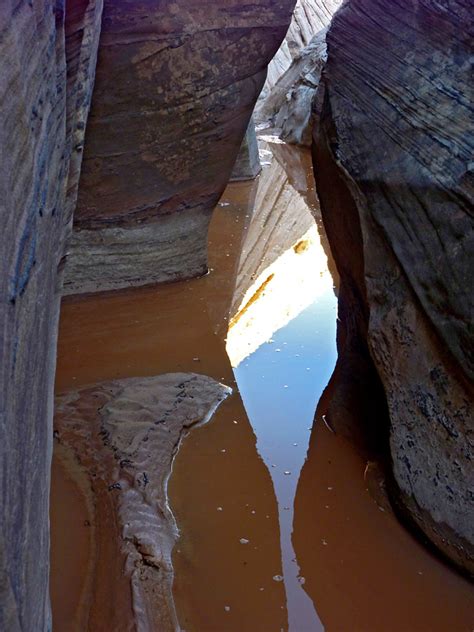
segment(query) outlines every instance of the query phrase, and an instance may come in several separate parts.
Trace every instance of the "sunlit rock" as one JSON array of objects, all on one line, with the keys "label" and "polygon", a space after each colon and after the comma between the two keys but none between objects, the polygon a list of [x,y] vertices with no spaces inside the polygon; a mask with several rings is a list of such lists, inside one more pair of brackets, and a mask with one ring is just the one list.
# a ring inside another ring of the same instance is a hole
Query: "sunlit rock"
[{"label": "sunlit rock", "polygon": [[259,120],[268,122],[277,132],[280,138],[289,143],[306,146],[310,146],[312,141],[312,122],[311,118],[312,110],[311,105],[318,86],[322,70],[326,60],[326,28],[318,33],[304,49],[299,52],[288,69],[279,79],[261,105],[258,112]]},{"label": "sunlit rock", "polygon": [[295,7],[291,23],[284,40],[268,67],[268,75],[257,105],[256,111],[259,119],[261,106],[270,94],[282,75],[287,71],[303,49],[308,45],[316,34],[329,25],[334,13],[341,4],[342,0],[298,0]]},{"label": "sunlit rock", "polygon": [[[314,220],[306,199],[289,179],[286,171],[263,143],[262,154],[275,162],[270,168],[264,168],[259,178],[253,215],[242,246],[230,316],[226,348],[233,367],[238,366],[242,360],[252,353],[263,343],[269,340],[274,332],[283,327],[313,302],[319,294],[332,287],[332,279],[327,267],[327,257],[322,246]],[[307,273],[308,267],[317,271],[318,283]]]},{"label": "sunlit rock", "polygon": [[311,103],[318,85],[322,69],[326,60],[325,34],[333,16],[341,4],[342,0],[318,1],[320,0],[298,0],[292,22],[284,41],[270,65],[267,80],[255,108],[255,119],[260,126],[272,127],[279,137],[289,143],[307,146],[311,146]]}]

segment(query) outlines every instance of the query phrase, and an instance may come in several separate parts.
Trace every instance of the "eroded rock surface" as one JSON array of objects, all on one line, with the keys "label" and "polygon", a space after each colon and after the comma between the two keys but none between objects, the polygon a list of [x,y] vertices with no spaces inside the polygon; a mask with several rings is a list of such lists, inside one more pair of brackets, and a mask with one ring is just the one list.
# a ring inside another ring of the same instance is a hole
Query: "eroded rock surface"
[{"label": "eroded rock surface", "polygon": [[342,0],[297,0],[291,23],[284,40],[268,67],[268,76],[258,102],[256,110],[258,120],[261,119],[260,109],[267,98],[271,93],[274,87],[282,76],[287,71],[303,49],[308,46],[315,35],[329,25],[334,13],[341,4]]},{"label": "eroded rock surface", "polygon": [[236,160],[232,170],[230,181],[242,181],[254,179],[260,173],[261,169],[258,144],[253,116],[249,123]]},{"label": "eroded rock surface", "polygon": [[93,83],[102,5],[100,0],[60,3],[32,0],[28,2],[2,2],[0,8],[0,106],[2,112],[0,178],[1,255],[0,262],[0,319],[2,330],[2,343],[0,355],[0,424],[1,428],[0,523],[0,630],[51,630],[48,585],[49,555],[49,489],[52,442],[52,411],[58,311],[66,237],[70,231],[82,150],[82,142]]},{"label": "eroded rock surface", "polygon": [[230,392],[229,388],[206,376],[189,373],[176,373],[144,378],[130,378],[105,382],[60,395],[56,398],[55,433],[62,450],[68,450],[83,474],[88,477],[94,510],[93,527],[100,558],[94,561],[90,592],[82,603],[84,611],[77,615],[93,629],[136,630],[145,632],[151,630],[179,630],[172,594],[173,571],[171,561],[171,552],[178,535],[178,529],[167,500],[167,483],[173,460],[183,436],[190,427],[207,421],[221,402]]},{"label": "eroded rock surface", "polygon": [[[65,292],[75,293],[188,278],[202,274],[207,270],[206,234],[211,213],[227,183],[256,100],[265,79],[267,65],[280,45],[290,22],[294,0],[222,0],[210,3],[186,0],[170,3],[147,0],[143,2],[106,0],[95,88],[86,142],[78,205],[75,217],[75,236],[72,242]],[[142,228],[146,233],[145,250],[160,250],[165,239],[174,255],[150,260],[145,269],[140,263],[144,242],[136,235]]]},{"label": "eroded rock surface", "polygon": [[310,146],[312,142],[312,109],[311,105],[317,90],[322,70],[326,60],[326,35],[327,29],[322,29],[303,50],[299,52],[288,69],[279,79],[260,107],[258,115],[261,120],[269,122],[274,129],[278,131],[279,137],[289,143],[305,146]]},{"label": "eroded rock surface", "polygon": [[[467,573],[474,574],[474,547],[473,350],[473,303],[472,258],[474,252],[472,154],[474,142],[472,119],[473,95],[470,58],[472,53],[471,2],[457,0],[444,4],[422,0],[401,5],[374,0],[351,0],[338,11],[328,34],[328,61],[324,74],[324,89],[317,95],[321,120],[315,135],[315,174],[326,228],[341,277],[339,347],[341,355],[336,372],[336,388],[330,413],[336,424],[343,414],[371,416],[379,427],[385,424],[383,404],[386,400],[390,422],[390,448],[394,481],[392,496],[405,514],[445,554]],[[345,401],[346,410],[337,409]]]}]

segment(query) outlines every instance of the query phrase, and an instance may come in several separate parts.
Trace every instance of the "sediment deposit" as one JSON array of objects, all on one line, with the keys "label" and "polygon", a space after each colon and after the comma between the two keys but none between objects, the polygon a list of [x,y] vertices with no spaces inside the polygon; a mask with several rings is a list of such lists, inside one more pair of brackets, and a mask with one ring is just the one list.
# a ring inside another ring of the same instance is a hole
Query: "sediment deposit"
[{"label": "sediment deposit", "polygon": [[[171,553],[178,534],[177,526],[167,500],[167,483],[173,460],[182,438],[190,427],[207,422],[219,404],[230,393],[230,389],[206,376],[189,373],[176,373],[144,378],[132,378],[110,381],[68,392],[56,398],[55,439],[88,481],[94,510],[95,555],[88,580],[91,588],[76,616],[92,629],[136,630],[179,630],[171,591],[173,576]],[[63,458],[63,465],[67,468],[69,463]]]}]

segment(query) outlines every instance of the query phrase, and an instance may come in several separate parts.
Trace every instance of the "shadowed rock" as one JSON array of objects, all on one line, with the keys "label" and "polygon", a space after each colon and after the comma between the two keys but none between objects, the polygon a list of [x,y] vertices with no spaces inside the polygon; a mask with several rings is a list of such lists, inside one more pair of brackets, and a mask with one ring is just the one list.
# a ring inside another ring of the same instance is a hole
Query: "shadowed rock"
[{"label": "shadowed rock", "polygon": [[51,630],[48,588],[49,552],[49,488],[52,441],[52,408],[59,296],[65,252],[65,241],[70,231],[81,158],[83,137],[93,82],[102,6],[101,0],[60,3],[32,0],[28,2],[2,2],[0,8],[0,93],[2,124],[0,128],[0,214],[1,218],[0,311],[2,338],[0,357],[0,425],[1,429],[0,522],[0,630]]},{"label": "shadowed rock", "polygon": [[266,67],[281,43],[289,24],[295,0],[236,0],[205,3],[199,0],[165,3],[106,0],[95,88],[86,142],[79,197],[65,289],[68,294],[183,279],[201,275],[207,271],[207,229],[211,213],[228,181],[255,103],[266,76]]},{"label": "shadowed rock", "polygon": [[254,179],[261,172],[258,143],[256,134],[254,121],[252,117],[248,126],[230,177],[230,181],[242,181]]},{"label": "shadowed rock", "polygon": [[[351,0],[337,13],[328,35],[328,60],[317,106],[321,121],[315,133],[315,173],[326,229],[341,277],[339,347],[341,356],[336,371],[336,389],[331,410],[333,421],[347,413],[371,417],[378,428],[387,424],[383,402],[388,406],[393,484],[392,495],[401,510],[445,555],[470,574],[474,572],[473,424],[473,301],[472,262],[473,251],[472,108],[473,96],[469,57],[472,53],[471,7],[468,1],[456,0],[444,5],[423,0],[404,4]],[[344,401],[347,410],[336,409]]]}]

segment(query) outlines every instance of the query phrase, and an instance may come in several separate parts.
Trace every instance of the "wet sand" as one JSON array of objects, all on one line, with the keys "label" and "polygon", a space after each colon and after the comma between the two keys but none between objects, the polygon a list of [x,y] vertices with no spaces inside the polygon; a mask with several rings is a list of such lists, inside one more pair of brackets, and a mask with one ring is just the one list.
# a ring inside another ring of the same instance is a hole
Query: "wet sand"
[{"label": "wet sand", "polygon": [[[270,472],[259,450],[258,437],[247,415],[225,347],[230,305],[237,305],[253,279],[240,279],[239,296],[235,297],[241,247],[257,192],[258,182],[231,184],[222,198],[224,205],[217,208],[210,227],[210,275],[190,282],[64,301],[62,306],[56,388],[60,392],[105,380],[182,371],[205,374],[234,388],[234,394],[221,405],[210,424],[192,431],[178,452],[169,486],[171,505],[182,535],[172,555],[175,572],[174,596],[181,627],[188,632],[276,631],[288,629],[287,599],[284,583],[271,578],[283,574],[277,497]],[[311,432],[310,447],[296,490],[292,542],[305,582],[303,586],[326,630],[430,632],[474,630],[473,587],[428,553],[397,521],[390,511],[382,511],[368,491],[364,475],[366,462],[352,445],[331,433],[319,422]],[[52,517],[52,604],[55,631],[133,629],[133,614],[119,563],[104,567],[103,559],[113,560],[118,533],[112,506],[102,507],[109,523],[90,550],[95,518],[85,527],[86,498],[60,461],[53,469]],[[308,161],[297,156],[300,171],[290,173],[289,181],[298,183],[301,195],[310,169]],[[95,599],[85,603],[79,587],[85,585],[93,557]],[[316,394],[308,392],[313,407]]]}]

